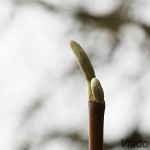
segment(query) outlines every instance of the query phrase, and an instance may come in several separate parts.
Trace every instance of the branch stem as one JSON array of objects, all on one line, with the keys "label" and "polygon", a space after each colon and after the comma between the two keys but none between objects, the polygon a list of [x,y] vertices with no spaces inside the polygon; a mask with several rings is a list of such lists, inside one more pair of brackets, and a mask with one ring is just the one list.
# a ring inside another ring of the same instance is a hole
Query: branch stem
[{"label": "branch stem", "polygon": [[70,45],[75,55],[80,68],[86,80],[88,85],[89,101],[88,100],[89,108],[89,150],[103,150],[103,130],[104,114],[105,108],[104,93],[101,85],[98,79],[96,78],[94,70],[92,64],[89,59],[88,56],[83,49],[77,42],[71,40]]}]

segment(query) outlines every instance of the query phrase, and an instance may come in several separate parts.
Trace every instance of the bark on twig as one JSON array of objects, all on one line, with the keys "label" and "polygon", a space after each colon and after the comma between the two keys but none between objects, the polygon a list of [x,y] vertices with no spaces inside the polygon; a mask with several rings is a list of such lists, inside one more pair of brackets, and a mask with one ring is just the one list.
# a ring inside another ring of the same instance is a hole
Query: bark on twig
[{"label": "bark on twig", "polygon": [[105,102],[89,100],[88,104],[89,106],[89,150],[103,150],[103,132],[104,116],[105,106]]}]

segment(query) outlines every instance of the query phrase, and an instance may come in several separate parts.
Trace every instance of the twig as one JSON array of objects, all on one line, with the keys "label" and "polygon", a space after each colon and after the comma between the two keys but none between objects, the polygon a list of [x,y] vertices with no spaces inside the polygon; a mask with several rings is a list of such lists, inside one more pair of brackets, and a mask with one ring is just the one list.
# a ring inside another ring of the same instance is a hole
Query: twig
[{"label": "twig", "polygon": [[84,76],[87,81],[89,93],[89,102],[88,100],[89,108],[89,150],[103,150],[103,130],[104,114],[105,108],[104,93],[101,85],[98,79],[96,78],[94,70],[89,58],[83,49],[77,42],[71,40],[70,45],[77,59],[77,61]]}]

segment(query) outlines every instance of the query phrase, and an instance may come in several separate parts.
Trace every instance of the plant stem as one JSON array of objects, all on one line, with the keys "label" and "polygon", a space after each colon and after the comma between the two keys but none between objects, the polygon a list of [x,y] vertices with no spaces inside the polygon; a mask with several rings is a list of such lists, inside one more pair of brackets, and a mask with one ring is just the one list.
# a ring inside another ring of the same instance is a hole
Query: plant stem
[{"label": "plant stem", "polygon": [[82,72],[84,76],[87,81],[88,87],[89,99],[88,103],[89,107],[89,150],[103,150],[103,133],[104,115],[105,108],[104,93],[102,87],[99,81],[95,76],[95,73],[91,62],[87,55],[83,49],[77,42],[71,40],[70,45],[77,59],[77,61]]},{"label": "plant stem", "polygon": [[89,150],[103,150],[103,132],[104,116],[105,106],[105,102],[89,100],[88,104],[89,108]]}]

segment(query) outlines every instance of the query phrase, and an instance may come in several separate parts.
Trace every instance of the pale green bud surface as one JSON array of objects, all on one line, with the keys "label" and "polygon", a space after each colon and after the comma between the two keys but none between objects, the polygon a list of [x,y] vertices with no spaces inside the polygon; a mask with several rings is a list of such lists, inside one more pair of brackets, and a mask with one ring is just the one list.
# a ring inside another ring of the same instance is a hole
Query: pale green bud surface
[{"label": "pale green bud surface", "polygon": [[98,79],[97,78],[93,78],[91,81],[91,88],[94,99],[100,101],[104,101],[104,93],[101,85]]},{"label": "pale green bud surface", "polygon": [[80,68],[83,73],[83,74],[88,82],[90,82],[92,78],[96,77],[95,76],[95,73],[92,65],[87,55],[83,49],[78,43],[74,41],[70,41],[70,45],[77,59],[78,65],[79,63]]},{"label": "pale green bud surface", "polygon": [[89,58],[86,53],[80,45],[76,42],[72,40],[71,42],[70,40],[70,45],[73,51],[74,55],[75,55],[80,68],[86,80],[87,80],[89,93],[89,99],[100,101],[104,101],[104,94],[103,90],[99,81],[95,76],[95,73],[93,67]]}]

